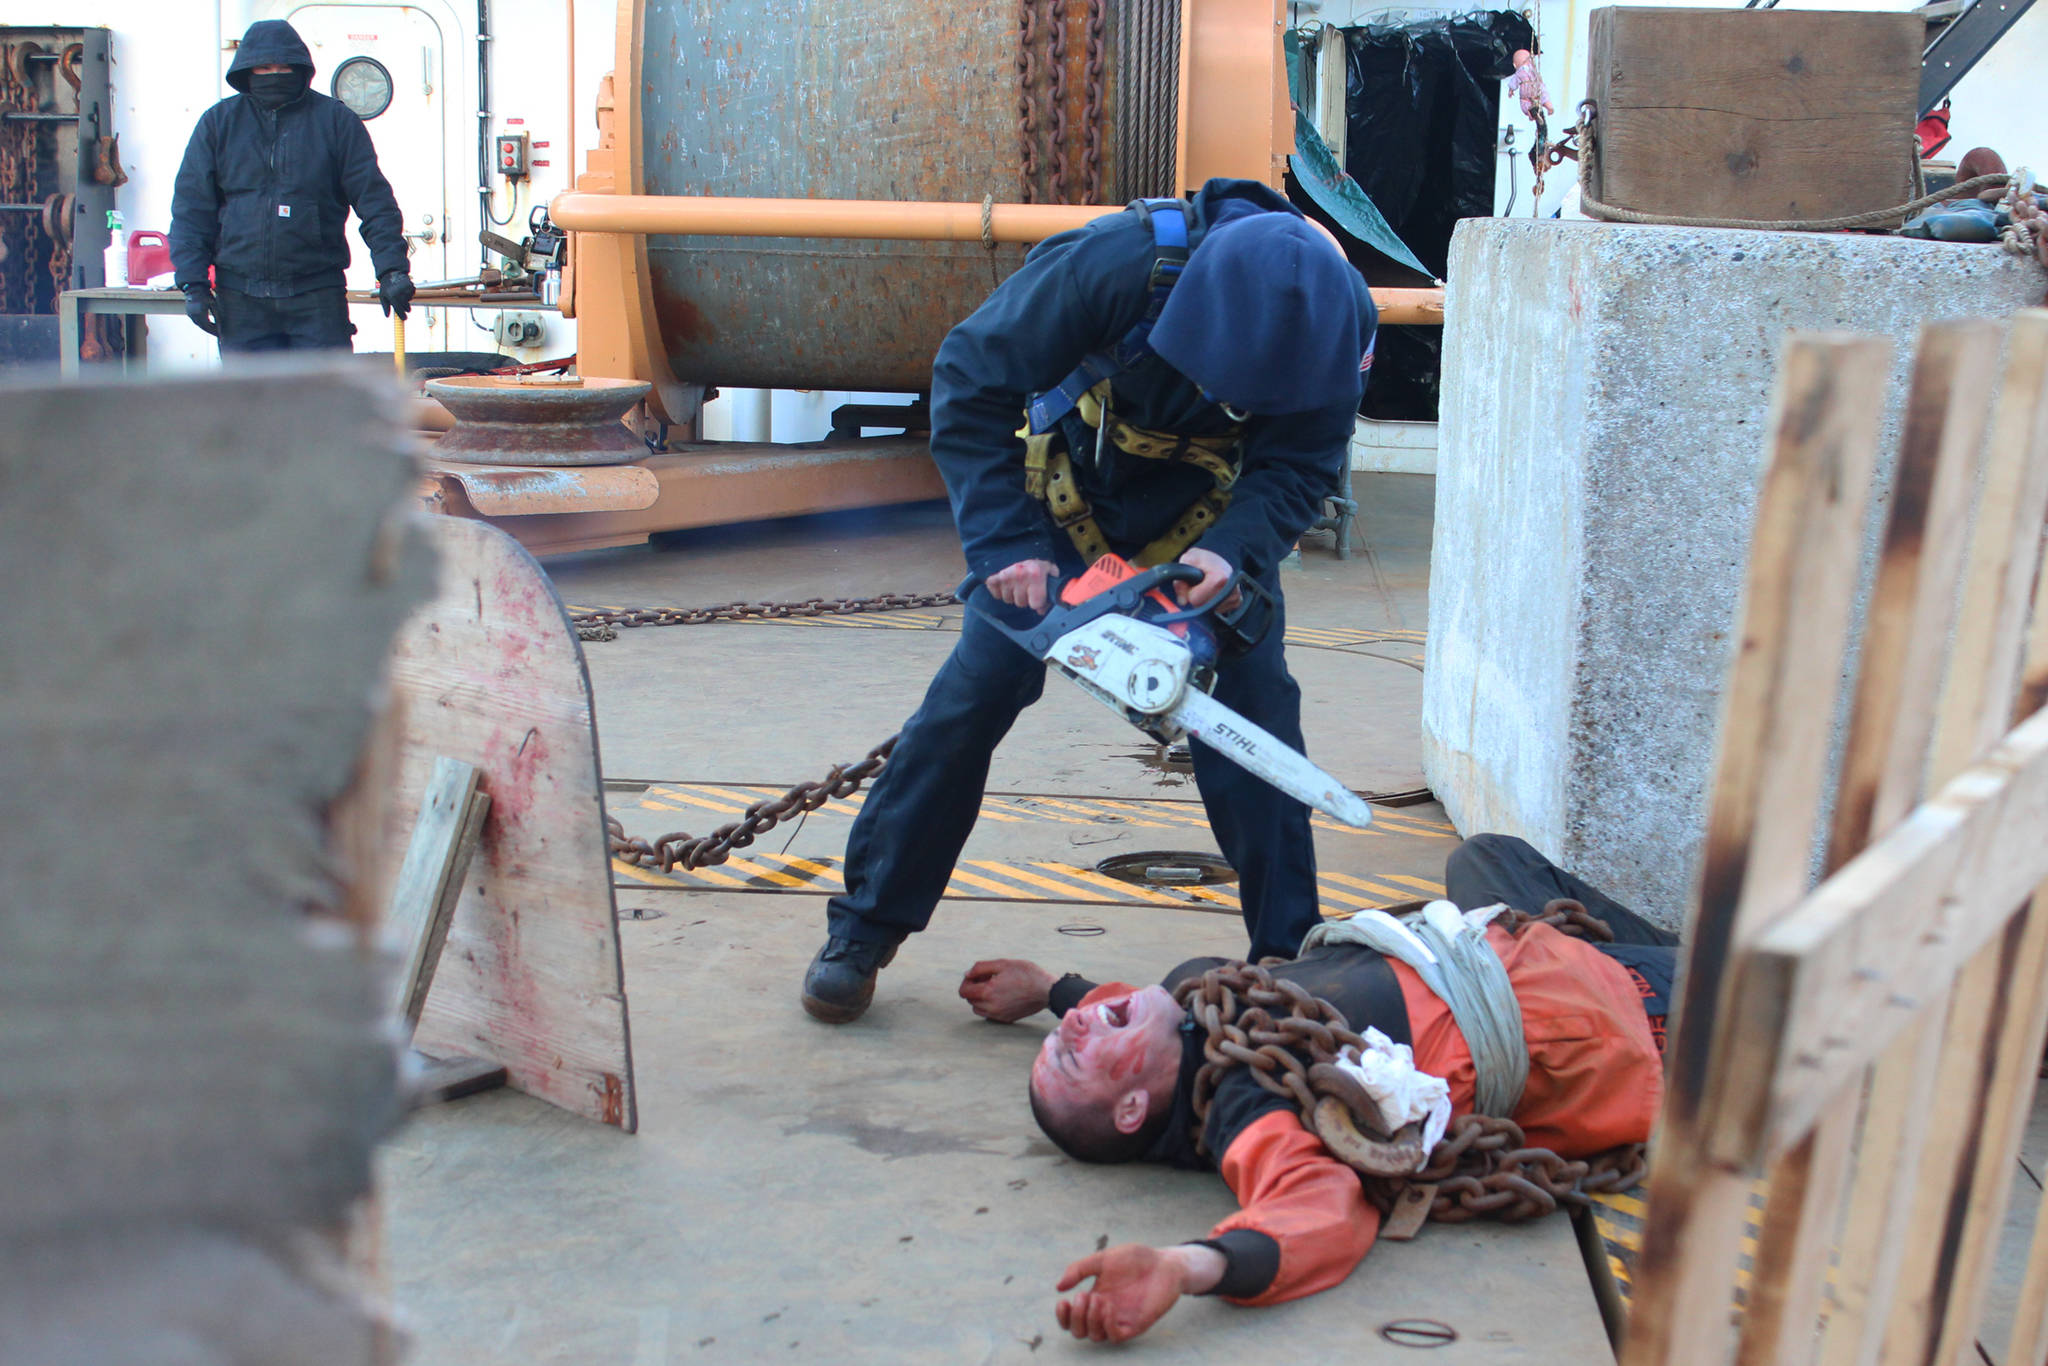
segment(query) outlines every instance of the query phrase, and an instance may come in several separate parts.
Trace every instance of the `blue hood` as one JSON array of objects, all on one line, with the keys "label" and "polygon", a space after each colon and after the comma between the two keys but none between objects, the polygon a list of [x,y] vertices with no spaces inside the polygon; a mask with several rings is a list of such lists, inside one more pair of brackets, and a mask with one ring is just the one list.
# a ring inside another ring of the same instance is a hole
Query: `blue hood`
[{"label": "blue hood", "polygon": [[225,78],[228,84],[239,92],[247,94],[251,68],[281,63],[301,70],[309,81],[315,70],[309,50],[295,29],[287,22],[280,20],[254,22],[245,33]]},{"label": "blue hood", "polygon": [[1273,416],[1357,403],[1362,391],[1361,364],[1374,327],[1368,295],[1354,267],[1299,213],[1251,212],[1216,214],[1164,305],[1150,339],[1151,349],[1215,400],[1251,414]]}]

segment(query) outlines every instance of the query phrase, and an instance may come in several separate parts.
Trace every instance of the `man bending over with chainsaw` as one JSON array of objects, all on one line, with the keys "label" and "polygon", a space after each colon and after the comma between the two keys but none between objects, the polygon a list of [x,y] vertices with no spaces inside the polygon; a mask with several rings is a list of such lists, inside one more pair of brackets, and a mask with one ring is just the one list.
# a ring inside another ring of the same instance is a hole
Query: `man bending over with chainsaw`
[{"label": "man bending over with chainsaw", "polygon": [[[1330,241],[1279,195],[1255,181],[1212,180],[1190,201],[1145,201],[1043,242],[942,345],[933,369],[931,450],[945,480],[974,588],[959,641],[872,787],[849,836],[842,893],[828,904],[828,939],[807,970],[801,1000],[813,1017],[836,1024],[856,1019],[871,1001],[877,973],[905,937],[926,927],[976,819],[994,747],[1043,689],[1045,666],[983,619],[986,611],[1021,629],[1041,617],[1061,581],[1114,552],[1144,568],[1177,559],[1201,574],[1177,589],[1195,607],[1217,598],[1240,572],[1277,601],[1262,641],[1219,667],[1213,698],[1299,752],[1301,695],[1283,660],[1277,565],[1339,485],[1377,321],[1365,283]],[[1217,842],[1238,873],[1252,957],[1292,955],[1318,915],[1309,809],[1198,744],[1194,772]]]},{"label": "man bending over with chainsaw", "polygon": [[[1184,962],[1154,986],[1098,985],[1015,959],[976,963],[960,990],[981,1017],[1009,1023],[1045,1008],[1059,1016],[1030,1072],[1030,1105],[1045,1134],[1074,1159],[1102,1163],[1140,1160],[1219,1170],[1242,1205],[1203,1239],[1164,1249],[1126,1243],[1069,1265],[1056,1289],[1094,1285],[1057,1304],[1058,1323],[1078,1338],[1120,1342],[1146,1331],[1184,1294],[1217,1295],[1243,1305],[1272,1305],[1340,1284],[1379,1237],[1384,1217],[1419,1216],[1427,1195],[1396,1183],[1427,1163],[1430,1182],[1446,1176],[1454,1144],[1436,1146],[1447,1125],[1455,1138],[1475,1114],[1511,1118],[1525,1143],[1574,1160],[1606,1155],[1592,1170],[1614,1188],[1633,1184],[1639,1150],[1613,1151],[1647,1141],[1662,1096],[1661,1041],[1676,952],[1671,936],[1560,871],[1520,840],[1484,834],[1460,846],[1447,864],[1448,901],[1399,919],[1373,911],[1312,930],[1297,958],[1266,970],[1280,995],[1254,998],[1284,1030],[1290,1015],[1327,1023],[1331,1006],[1367,1043],[1362,1063],[1324,1069],[1312,1043],[1288,1047],[1316,1104],[1309,1111],[1250,1067],[1205,1065],[1204,1044],[1234,1026],[1224,990],[1261,993],[1260,970],[1214,958]],[[1554,925],[1504,911],[1547,912]]]}]

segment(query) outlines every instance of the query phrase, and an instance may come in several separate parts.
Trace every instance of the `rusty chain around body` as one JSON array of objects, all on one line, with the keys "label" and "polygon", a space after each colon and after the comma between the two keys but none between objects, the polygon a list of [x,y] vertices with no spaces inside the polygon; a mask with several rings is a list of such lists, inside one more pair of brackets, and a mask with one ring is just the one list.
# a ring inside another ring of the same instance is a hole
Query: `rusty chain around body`
[{"label": "rusty chain around body", "polygon": [[[1203,1126],[1218,1083],[1229,1071],[1246,1067],[1258,1085],[1299,1105],[1305,1126],[1345,1157],[1319,1122],[1318,1109],[1335,1100],[1370,1132],[1383,1122],[1362,1088],[1334,1065],[1345,1048],[1364,1044],[1335,1007],[1256,964],[1224,964],[1180,986],[1175,997],[1205,1030],[1204,1061],[1194,1081],[1195,1142],[1201,1147]],[[1400,1179],[1361,1169],[1368,1197],[1387,1211],[1406,1185],[1434,1185],[1429,1218],[1450,1223],[1491,1216],[1511,1223],[1547,1215],[1562,1206],[1585,1206],[1592,1195],[1624,1190],[1640,1182],[1645,1171],[1645,1146],[1628,1144],[1584,1159],[1566,1159],[1550,1149],[1529,1146],[1520,1127],[1508,1119],[1469,1114],[1453,1120],[1420,1169]],[[1575,901],[1552,901],[1541,915],[1506,911],[1501,922],[1513,934],[1536,922],[1582,938],[1611,941],[1612,931]]]},{"label": "rusty chain around body", "polygon": [[1103,191],[1102,130],[1106,91],[1106,0],[1087,0],[1084,24],[1085,48],[1080,67],[1084,83],[1080,185],[1069,186],[1070,157],[1067,100],[1069,15],[1067,0],[1019,0],[1017,71],[1021,201],[1037,202],[1041,163],[1047,168],[1049,203],[1100,203]]}]

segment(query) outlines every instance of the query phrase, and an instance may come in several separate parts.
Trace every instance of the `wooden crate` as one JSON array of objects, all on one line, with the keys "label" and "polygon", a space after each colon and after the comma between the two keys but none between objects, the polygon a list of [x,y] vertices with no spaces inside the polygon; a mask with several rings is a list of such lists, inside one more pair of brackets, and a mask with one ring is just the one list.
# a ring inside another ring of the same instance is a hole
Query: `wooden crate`
[{"label": "wooden crate", "polygon": [[1770,220],[1832,217],[1888,207],[1909,199],[1924,21],[1911,13],[1612,7],[1592,11],[1587,89],[1598,110],[1598,149],[1592,184],[1593,196],[1605,204],[1662,215]]}]

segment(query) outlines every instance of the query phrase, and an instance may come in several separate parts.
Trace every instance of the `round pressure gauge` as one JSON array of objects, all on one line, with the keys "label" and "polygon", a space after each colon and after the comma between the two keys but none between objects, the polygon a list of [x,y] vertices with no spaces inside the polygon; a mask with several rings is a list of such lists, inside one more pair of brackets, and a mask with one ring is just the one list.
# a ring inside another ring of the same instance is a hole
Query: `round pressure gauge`
[{"label": "round pressure gauge", "polygon": [[393,84],[388,70],[376,59],[366,56],[348,58],[336,70],[331,81],[331,94],[365,121],[375,118],[389,108],[393,95]]}]

